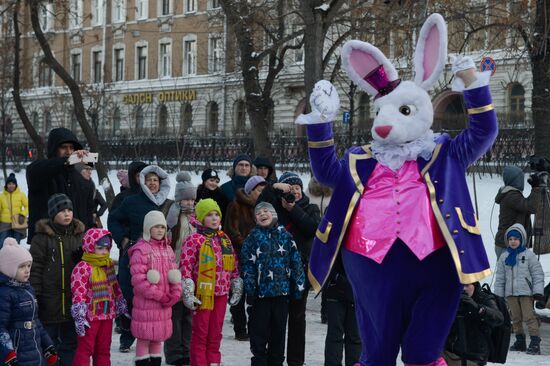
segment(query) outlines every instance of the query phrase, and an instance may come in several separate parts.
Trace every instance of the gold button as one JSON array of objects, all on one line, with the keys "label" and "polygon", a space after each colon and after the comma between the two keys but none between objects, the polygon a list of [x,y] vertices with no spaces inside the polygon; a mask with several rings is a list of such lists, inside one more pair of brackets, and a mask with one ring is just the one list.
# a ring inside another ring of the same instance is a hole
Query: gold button
[{"label": "gold button", "polygon": [[464,250],[461,250],[460,253],[461,254],[463,255],[465,253]]},{"label": "gold button", "polygon": [[400,202],[398,201],[395,202],[397,203],[395,204],[400,205]]},{"label": "gold button", "polygon": [[397,229],[396,234],[400,234],[400,230],[398,230]]},{"label": "gold button", "polygon": [[453,234],[458,234],[459,231],[456,229],[454,229],[453,232]]},{"label": "gold button", "polygon": [[443,198],[439,199],[439,203],[441,204],[445,201],[442,199]]},{"label": "gold button", "polygon": [[399,209],[396,213],[398,216],[400,213]]}]

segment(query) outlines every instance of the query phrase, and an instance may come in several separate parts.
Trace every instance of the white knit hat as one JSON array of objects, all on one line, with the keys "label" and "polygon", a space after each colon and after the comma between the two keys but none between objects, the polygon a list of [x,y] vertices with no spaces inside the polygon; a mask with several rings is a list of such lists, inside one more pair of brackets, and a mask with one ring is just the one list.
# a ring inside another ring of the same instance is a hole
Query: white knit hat
[{"label": "white knit hat", "polygon": [[9,237],[5,239],[2,249],[0,251],[0,272],[11,278],[15,278],[17,273],[18,267],[23,263],[30,261],[32,262],[32,257],[28,250],[20,246],[14,238]]},{"label": "white knit hat", "polygon": [[162,225],[167,228],[166,220],[162,212],[154,210],[146,214],[144,218],[143,227],[143,240],[149,241],[151,237],[150,234],[150,229],[157,225]]}]

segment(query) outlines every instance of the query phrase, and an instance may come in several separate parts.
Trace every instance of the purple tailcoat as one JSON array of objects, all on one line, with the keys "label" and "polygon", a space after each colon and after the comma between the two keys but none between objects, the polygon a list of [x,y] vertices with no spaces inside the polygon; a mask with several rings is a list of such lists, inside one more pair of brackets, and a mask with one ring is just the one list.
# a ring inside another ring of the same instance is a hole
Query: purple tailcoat
[{"label": "purple tailcoat", "polygon": [[[429,161],[418,158],[418,167],[428,189],[431,205],[438,225],[450,250],[460,281],[465,284],[477,281],[489,275],[490,269],[466,181],[465,170],[489,149],[497,136],[498,128],[497,120],[488,86],[464,91],[465,102],[469,113],[469,126],[452,140],[448,134],[443,134],[438,138],[436,147]],[[331,123],[307,125],[308,143],[312,170],[318,181],[335,189],[331,201],[316,233],[310,258],[309,278],[315,290],[320,291],[328,276],[345,237],[348,226],[377,161],[373,157],[369,146],[353,147],[349,149],[341,160],[337,159],[334,143]]]}]

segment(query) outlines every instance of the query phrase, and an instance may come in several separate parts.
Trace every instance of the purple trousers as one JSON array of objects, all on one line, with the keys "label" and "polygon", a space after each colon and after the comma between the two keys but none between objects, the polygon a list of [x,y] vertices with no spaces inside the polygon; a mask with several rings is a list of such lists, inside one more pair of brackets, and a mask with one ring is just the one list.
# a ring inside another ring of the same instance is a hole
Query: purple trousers
[{"label": "purple trousers", "polygon": [[360,255],[342,248],[342,256],[347,275],[354,291],[357,320],[362,340],[361,366],[391,366],[396,364],[396,358],[401,347],[403,362],[408,365],[440,365],[444,345],[455,316],[463,287],[460,283],[448,247],[443,247],[420,261],[399,238],[393,245],[381,264]]}]

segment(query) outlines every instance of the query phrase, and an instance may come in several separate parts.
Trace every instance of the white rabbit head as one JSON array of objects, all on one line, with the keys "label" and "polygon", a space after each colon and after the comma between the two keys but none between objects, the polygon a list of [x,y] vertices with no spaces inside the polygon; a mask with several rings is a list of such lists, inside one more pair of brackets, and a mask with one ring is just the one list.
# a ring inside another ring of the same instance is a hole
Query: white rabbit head
[{"label": "white rabbit head", "polygon": [[342,49],[342,58],[343,66],[354,83],[375,98],[374,106],[376,111],[376,115],[371,132],[374,139],[387,144],[401,144],[413,141],[422,136],[429,130],[433,122],[433,108],[430,97],[427,92],[440,76],[443,70],[447,57],[447,30],[445,22],[442,16],[438,14],[432,14],[426,21],[421,29],[415,51],[414,60],[415,77],[414,81],[407,81],[401,82],[395,68],[379,49],[368,43],[355,40],[347,42]]}]

